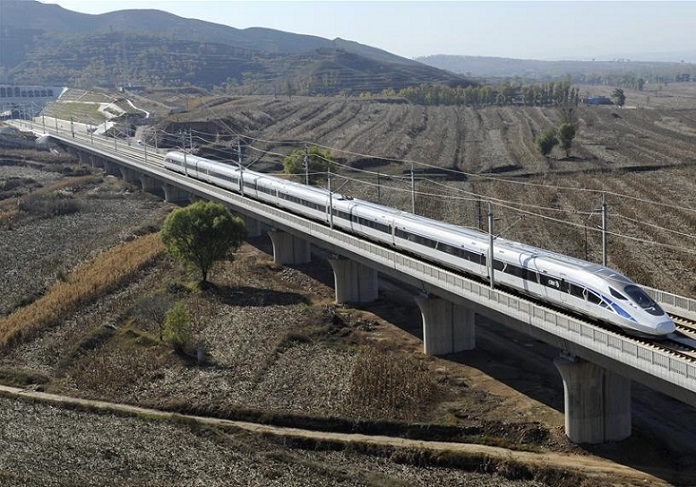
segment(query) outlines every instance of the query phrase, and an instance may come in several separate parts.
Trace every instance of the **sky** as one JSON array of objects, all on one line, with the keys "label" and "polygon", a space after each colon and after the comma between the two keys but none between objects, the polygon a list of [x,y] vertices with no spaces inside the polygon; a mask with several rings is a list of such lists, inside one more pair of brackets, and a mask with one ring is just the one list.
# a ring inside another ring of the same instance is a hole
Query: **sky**
[{"label": "sky", "polygon": [[340,38],[379,48],[407,58],[439,54],[506,57],[524,59],[559,60],[610,60],[621,58],[636,60],[679,61],[696,62],[696,1],[435,1],[242,1],[218,0],[41,0],[77,12],[95,14],[127,9],[158,9],[183,17],[204,20],[238,28],[263,27],[301,34],[311,34],[329,39]]}]

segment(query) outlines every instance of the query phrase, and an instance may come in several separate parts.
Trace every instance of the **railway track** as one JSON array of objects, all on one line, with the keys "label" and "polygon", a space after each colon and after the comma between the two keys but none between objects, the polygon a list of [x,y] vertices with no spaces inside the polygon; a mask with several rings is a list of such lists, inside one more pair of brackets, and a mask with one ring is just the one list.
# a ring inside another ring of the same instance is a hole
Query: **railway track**
[{"label": "railway track", "polygon": [[672,314],[670,315],[676,326],[676,332],[670,335],[663,341],[658,343],[671,353],[686,357],[696,362],[696,322],[692,320]]},{"label": "railway track", "polygon": [[544,307],[577,319],[583,320],[586,324],[595,326],[609,332],[620,333],[644,347],[652,348],[667,353],[672,356],[684,358],[696,363],[696,321],[691,320],[674,314],[669,314],[676,326],[676,331],[664,338],[660,339],[653,339],[631,335],[617,329],[617,328],[599,323],[577,314],[556,307],[550,306],[528,297],[516,293],[518,297],[528,300],[538,306]]}]

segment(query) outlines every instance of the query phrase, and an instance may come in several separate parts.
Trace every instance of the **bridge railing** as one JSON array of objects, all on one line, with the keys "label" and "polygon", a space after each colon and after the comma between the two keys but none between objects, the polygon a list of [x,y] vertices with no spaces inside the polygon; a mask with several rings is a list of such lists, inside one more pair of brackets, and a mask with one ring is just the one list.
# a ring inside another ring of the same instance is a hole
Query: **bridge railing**
[{"label": "bridge railing", "polygon": [[669,311],[684,317],[696,320],[696,300],[682,296],[677,295],[669,292],[647,287],[643,287],[649,295]]},{"label": "bridge railing", "polygon": [[[282,210],[251,200],[227,192],[233,205],[242,205],[251,210],[325,242],[330,245],[339,247],[393,270],[414,277],[435,287],[488,307],[522,322],[540,329],[610,358],[626,366],[630,366],[696,393],[696,362],[673,355],[648,343],[640,343],[614,332],[601,329],[557,311],[543,308],[518,297],[435,266],[368,241],[331,229],[324,225],[288,213]],[[683,306],[693,305],[693,300],[687,300]]]},{"label": "bridge railing", "polygon": [[[283,210],[165,170],[142,165],[141,170],[167,182],[219,201],[266,221],[277,222],[279,227],[293,230],[299,234],[307,235],[331,248],[339,248],[396,273],[416,278],[432,287],[480,304],[520,322],[556,336],[568,342],[606,357],[625,367],[632,367],[696,394],[696,363],[682,357],[673,355],[648,343],[641,343],[616,333],[598,328],[560,312],[541,307],[498,289],[492,289],[487,285],[371,242],[330,228],[326,225],[294,215]],[[670,303],[690,311],[696,309],[696,303],[692,300],[653,289],[647,289],[660,303]]]}]

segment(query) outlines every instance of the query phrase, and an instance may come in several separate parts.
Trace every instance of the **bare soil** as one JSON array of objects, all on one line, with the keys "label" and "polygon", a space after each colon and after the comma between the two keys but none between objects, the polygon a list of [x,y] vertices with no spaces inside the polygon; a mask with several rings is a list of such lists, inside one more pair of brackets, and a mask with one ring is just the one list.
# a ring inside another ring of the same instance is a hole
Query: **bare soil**
[{"label": "bare soil", "polygon": [[[477,325],[477,350],[439,358],[422,356],[420,315],[407,290],[385,283],[379,301],[361,309],[333,307],[332,275],[326,262],[317,257],[312,264],[289,269],[273,265],[268,240],[260,237],[243,246],[234,262],[219,266],[211,277],[216,287],[204,294],[191,289],[196,278],[163,257],[111,294],[67,317],[35,338],[6,351],[0,358],[0,378],[7,384],[29,386],[56,393],[217,417],[343,431],[349,423],[354,431],[401,436],[418,435],[411,425],[426,424],[429,439],[482,443],[520,450],[567,454],[627,466],[638,470],[633,479],[586,478],[581,485],[645,485],[645,473],[675,485],[694,485],[696,420],[695,410],[634,383],[634,435],[627,441],[596,446],[569,444],[563,433],[563,386],[552,364],[558,350],[484,320]],[[693,215],[696,106],[673,107],[664,90],[638,103],[638,108],[586,107],[578,111],[581,127],[572,158],[541,158],[533,151],[533,135],[558,118],[558,111],[541,109],[422,107],[346,99],[283,100],[244,98],[233,101],[223,122],[267,140],[303,138],[349,151],[430,162],[470,173],[460,182],[419,181],[418,211],[477,227],[479,202],[460,199],[462,188],[545,208],[534,213],[557,217],[549,208],[566,211],[561,218],[579,223],[574,229],[541,219],[499,209],[504,236],[595,260],[600,259],[596,217],[581,213],[598,207],[599,195],[562,189],[558,186],[607,190],[614,232],[688,249],[696,221]],[[0,464],[8,484],[53,485],[170,485],[198,481],[219,485],[503,485],[508,480],[442,468],[410,466],[348,451],[312,451],[283,446],[256,436],[220,434],[191,427],[79,412],[2,398],[3,431]],[[156,229],[172,206],[106,175],[94,183],[70,186],[63,162],[19,163],[0,165],[0,179],[29,178],[14,190],[18,196],[60,183],[63,196],[79,204],[75,213],[50,217],[21,214],[5,219],[1,213],[16,204],[11,195],[0,203],[0,316],[33,301],[78,264],[118,243]],[[693,256],[688,253],[611,237],[610,263],[643,284],[694,296]],[[157,325],[147,318],[159,299],[171,303],[178,299],[187,302],[197,342],[182,356],[160,344]],[[408,208],[411,195],[395,191],[404,184],[393,180],[379,189],[346,182],[345,191]],[[345,163],[399,173],[404,167],[345,155]],[[400,392],[415,385],[431,394],[414,402],[391,402]],[[370,382],[357,382],[356,369],[377,364]],[[360,399],[373,392],[391,407],[380,409]],[[580,484],[571,474],[565,479],[546,480],[549,485]],[[406,370],[387,385],[384,371]],[[381,363],[363,353],[365,349],[377,350]],[[511,185],[504,180],[514,178],[535,186]],[[205,362],[195,360],[197,347],[205,351]],[[27,464],[37,475],[24,474]]]}]

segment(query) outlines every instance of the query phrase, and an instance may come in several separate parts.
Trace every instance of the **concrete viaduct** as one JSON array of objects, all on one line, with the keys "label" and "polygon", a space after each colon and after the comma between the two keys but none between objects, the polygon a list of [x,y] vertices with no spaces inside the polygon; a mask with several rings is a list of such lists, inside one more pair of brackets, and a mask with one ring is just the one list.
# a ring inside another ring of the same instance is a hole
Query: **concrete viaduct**
[{"label": "concrete viaduct", "polygon": [[[696,407],[696,362],[667,352],[547,308],[420,260],[251,199],[166,170],[162,166],[163,156],[141,147],[132,147],[83,135],[57,133],[51,136],[77,155],[82,162],[103,168],[108,173],[140,185],[144,190],[158,193],[168,201],[183,201],[195,197],[220,202],[245,219],[250,236],[258,236],[267,231],[272,241],[275,263],[290,265],[308,263],[311,258],[310,246],[316,246],[328,253],[335,280],[335,298],[337,303],[368,303],[378,298],[378,275],[384,275],[421,290],[415,299],[422,313],[424,354],[443,355],[473,349],[476,343],[476,317],[482,316],[527,334],[560,349],[562,353],[554,362],[563,380],[565,403],[565,431],[570,440],[577,443],[599,443],[625,439],[631,435],[631,380],[636,381]],[[655,290],[649,290],[666,309],[684,316],[696,316],[696,301]]]}]

